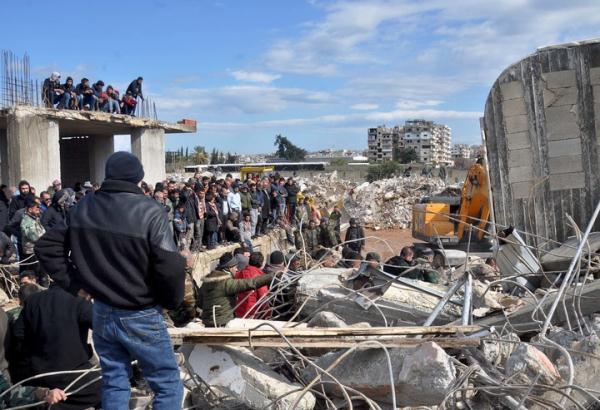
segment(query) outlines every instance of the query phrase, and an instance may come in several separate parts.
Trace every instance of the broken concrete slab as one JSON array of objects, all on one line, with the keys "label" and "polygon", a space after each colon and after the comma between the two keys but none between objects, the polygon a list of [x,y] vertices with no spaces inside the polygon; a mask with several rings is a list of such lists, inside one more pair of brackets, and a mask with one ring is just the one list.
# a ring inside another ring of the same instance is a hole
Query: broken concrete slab
[{"label": "broken concrete slab", "polygon": [[542,351],[531,345],[525,343],[521,343],[510,356],[506,362],[505,371],[506,376],[512,377],[524,383],[531,383],[537,380],[536,383],[550,385],[555,384],[561,377],[553,363],[550,360]]},{"label": "broken concrete slab", "polygon": [[[399,349],[388,349],[391,362],[391,371],[394,376],[394,389],[397,405],[403,407],[439,405],[454,382],[456,373],[450,357],[435,342],[426,342],[415,348]],[[331,370],[330,374],[343,385],[350,387],[359,391],[375,401],[390,404],[392,400],[390,373],[388,362],[385,352],[381,349],[369,348],[358,348],[349,354]],[[345,351],[327,353],[319,358],[314,363],[325,370],[339,359]],[[342,398],[342,393],[337,384],[324,384],[327,393]],[[307,383],[314,379],[318,371],[311,367],[306,369],[302,374],[303,380]],[[324,375],[322,380],[333,381],[329,376]]]},{"label": "broken concrete slab", "polygon": [[[203,380],[210,385],[220,387],[229,395],[239,400],[251,409],[278,408],[288,408],[298,398],[300,393],[293,393],[280,400],[277,405],[272,405],[272,402],[287,393],[302,388],[299,384],[291,382],[281,375],[270,369],[264,362],[252,355],[248,349],[228,346],[185,345],[182,349],[192,370]],[[301,398],[296,408],[308,410],[313,409],[315,405],[315,397],[309,392]]]},{"label": "broken concrete slab", "polygon": [[[555,293],[548,296],[537,311],[532,319],[532,314],[538,301],[528,297],[522,298],[525,304],[515,311],[507,314],[494,314],[484,318],[476,320],[475,324],[486,327],[506,325],[507,316],[511,326],[511,330],[519,334],[539,331],[541,329],[540,322],[544,322],[544,312],[547,312],[554,301],[556,295]],[[600,281],[597,280],[590,283],[586,284],[582,291],[581,298],[577,297],[577,302],[582,314],[586,316],[600,311],[600,306],[597,302],[600,298]],[[561,326],[567,322],[567,315],[570,323],[577,323],[576,312],[572,309],[557,309],[552,318],[552,322],[553,326]],[[566,306],[572,306],[575,293],[579,294],[579,288],[576,292],[567,292],[564,297],[564,302]]]},{"label": "broken concrete slab", "polygon": [[[348,354],[336,367],[331,370],[330,374],[342,384],[357,390],[374,400],[391,404],[392,393],[389,374],[387,357],[383,349],[361,347]],[[399,374],[406,356],[414,350],[413,348],[405,349],[392,348],[388,350],[391,360],[393,377]],[[327,369],[346,351],[336,351],[324,355],[316,359],[315,364],[323,369]],[[316,368],[308,366],[301,375],[303,380],[307,383],[314,379],[318,374]],[[327,393],[342,398],[342,393],[337,385],[328,383],[323,386]],[[322,380],[333,381],[330,377],[325,375]],[[396,384],[395,388],[397,399],[400,392]]]},{"label": "broken concrete slab", "polygon": [[[304,304],[300,316],[305,318],[324,310],[333,312],[350,325],[360,322],[368,322],[373,326],[394,326],[420,324],[424,322],[440,300],[440,298],[403,284],[394,283],[380,296],[373,300],[363,300],[360,305],[355,299],[357,294],[341,285],[340,276],[347,275],[349,269],[323,268],[304,273],[298,282],[295,304],[298,308]],[[460,317],[461,308],[449,302],[433,324],[443,324],[448,323]],[[445,286],[407,279],[427,289],[435,291],[442,295],[448,290]]]},{"label": "broken concrete slab", "polygon": [[[575,237],[571,237],[564,242],[560,246],[545,253],[540,259],[545,270],[552,271],[566,271],[574,256],[577,248],[579,244],[579,240]],[[588,254],[588,248],[591,253],[597,253],[600,249],[600,232],[591,232],[588,238],[589,248],[586,246],[583,250],[584,255]]]},{"label": "broken concrete slab", "polygon": [[371,327],[370,323],[366,322],[360,322],[352,325],[348,325],[343,319],[334,313],[327,311],[322,311],[324,312],[319,312],[311,318],[311,320],[307,324],[308,327],[330,327],[343,328],[351,326],[360,327]]},{"label": "broken concrete slab", "polygon": [[400,403],[404,406],[431,406],[440,404],[444,399],[455,381],[456,371],[450,357],[443,349],[433,342],[427,342],[417,348],[405,358],[399,377],[398,384],[400,392]]}]

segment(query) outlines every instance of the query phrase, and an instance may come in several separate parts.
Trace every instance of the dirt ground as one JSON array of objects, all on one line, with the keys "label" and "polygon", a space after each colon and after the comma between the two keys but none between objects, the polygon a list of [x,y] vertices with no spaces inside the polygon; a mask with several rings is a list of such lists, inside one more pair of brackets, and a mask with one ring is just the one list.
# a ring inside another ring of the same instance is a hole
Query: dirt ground
[{"label": "dirt ground", "polygon": [[373,251],[378,252],[384,261],[392,256],[398,255],[402,247],[416,243],[423,242],[419,240],[413,239],[410,229],[373,230],[365,229],[365,235],[367,239],[365,248],[366,252]]}]

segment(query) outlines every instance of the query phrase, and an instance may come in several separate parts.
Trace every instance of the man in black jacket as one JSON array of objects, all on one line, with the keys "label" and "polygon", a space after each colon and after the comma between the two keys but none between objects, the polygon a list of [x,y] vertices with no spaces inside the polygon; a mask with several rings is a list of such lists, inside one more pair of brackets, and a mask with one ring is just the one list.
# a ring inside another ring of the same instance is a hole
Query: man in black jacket
[{"label": "man in black jacket", "polygon": [[351,218],[349,222],[350,225],[346,232],[345,241],[347,246],[356,252],[361,253],[365,245],[365,236],[363,228],[358,224],[358,220],[355,218]]},{"label": "man in black jacket", "polygon": [[104,408],[127,408],[130,395],[129,375],[131,360],[136,360],[154,393],[154,408],[176,409],[181,407],[183,388],[169,336],[161,313],[162,308],[176,309],[184,298],[185,260],[177,251],[164,208],[150,197],[146,197],[138,186],[144,175],[141,163],[133,154],[117,151],[107,159],[105,170],[106,178],[101,187],[94,195],[86,195],[69,213],[66,229],[56,228],[51,230],[37,242],[36,251],[41,264],[57,283],[71,289],[81,288],[94,298],[93,337],[102,368],[103,386],[102,400]]},{"label": "man in black jacket", "polygon": [[125,93],[129,93],[135,100],[139,96],[143,101],[144,99],[142,88],[143,79],[141,76],[131,82],[128,87]]},{"label": "man in black jacket", "polygon": [[[35,293],[27,298],[22,311],[12,328],[11,348],[18,352],[18,356],[26,359],[18,372],[25,378],[44,373],[81,370],[83,372],[93,367],[90,363],[92,351],[88,343],[88,332],[92,326],[92,304],[83,298],[74,296],[56,285],[52,285],[48,291]],[[83,377],[81,373],[59,374],[36,379],[35,384],[42,387],[66,389],[72,383],[72,390],[82,389],[75,394],[70,395],[66,401],[52,407],[58,410],[72,410],[99,406],[101,398],[101,385],[99,381],[93,382],[98,376],[98,372],[91,371]]]},{"label": "man in black jacket", "polygon": [[8,216],[8,221],[10,221],[18,210],[25,208],[25,204],[27,196],[29,195],[31,190],[30,185],[27,181],[23,180],[19,182],[18,187],[19,191],[19,195],[13,197],[11,203],[10,201]]},{"label": "man in black jacket", "polygon": [[53,195],[51,206],[42,214],[41,221],[42,224],[47,231],[58,225],[65,224],[66,222],[67,209],[67,204],[69,199],[69,195],[66,190],[60,190]]}]

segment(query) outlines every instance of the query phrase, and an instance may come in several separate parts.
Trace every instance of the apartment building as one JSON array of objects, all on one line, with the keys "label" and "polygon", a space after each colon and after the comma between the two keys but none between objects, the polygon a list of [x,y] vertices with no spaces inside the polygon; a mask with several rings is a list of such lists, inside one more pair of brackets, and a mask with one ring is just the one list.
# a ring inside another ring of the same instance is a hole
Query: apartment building
[{"label": "apartment building", "polygon": [[453,144],[452,147],[451,151],[452,159],[468,159],[472,157],[472,151],[471,146],[470,146],[466,144]]},{"label": "apartment building", "polygon": [[394,150],[404,146],[402,135],[402,127],[397,126],[390,128],[384,125],[374,128],[368,128],[368,157],[370,162],[382,162],[389,161],[394,159]]},{"label": "apartment building", "polygon": [[417,154],[417,162],[428,163],[451,164],[452,160],[450,143],[451,139],[451,131],[449,127],[429,121],[419,119],[415,120],[406,121],[404,125],[391,128],[380,126],[376,128],[370,128],[368,132],[369,160],[373,162],[383,162],[395,159],[394,153],[398,150],[404,148],[413,148]]}]

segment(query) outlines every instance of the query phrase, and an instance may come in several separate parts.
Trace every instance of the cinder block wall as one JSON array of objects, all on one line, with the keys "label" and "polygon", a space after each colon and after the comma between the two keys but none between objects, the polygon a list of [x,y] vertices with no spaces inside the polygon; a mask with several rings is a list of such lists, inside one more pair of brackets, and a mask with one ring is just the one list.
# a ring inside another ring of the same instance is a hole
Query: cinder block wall
[{"label": "cinder block wall", "polygon": [[[582,228],[587,224],[600,197],[599,149],[600,95],[600,42],[594,41],[581,44],[570,44],[544,48],[505,69],[495,82],[488,96],[482,125],[485,133],[494,203],[496,222],[505,225],[513,225],[520,229],[548,238],[561,241],[574,234],[567,226],[566,214],[571,215]],[[541,244],[543,240],[529,237],[529,243]],[[600,221],[594,229],[600,230]]]}]

